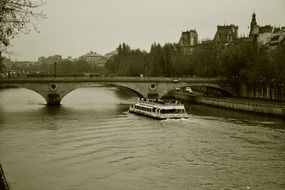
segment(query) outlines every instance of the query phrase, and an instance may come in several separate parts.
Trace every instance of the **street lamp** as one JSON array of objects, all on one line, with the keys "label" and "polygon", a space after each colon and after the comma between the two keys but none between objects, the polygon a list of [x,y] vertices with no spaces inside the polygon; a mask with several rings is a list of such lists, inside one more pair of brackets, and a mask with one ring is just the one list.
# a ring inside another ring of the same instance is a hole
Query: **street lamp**
[{"label": "street lamp", "polygon": [[57,63],[55,61],[54,66],[54,76],[56,79],[56,67]]}]

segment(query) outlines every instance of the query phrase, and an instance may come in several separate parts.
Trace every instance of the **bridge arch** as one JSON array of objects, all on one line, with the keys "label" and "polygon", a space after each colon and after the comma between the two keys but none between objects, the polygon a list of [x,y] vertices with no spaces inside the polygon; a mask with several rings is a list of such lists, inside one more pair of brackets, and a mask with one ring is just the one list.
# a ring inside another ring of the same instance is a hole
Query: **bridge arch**
[{"label": "bridge arch", "polygon": [[48,101],[48,97],[46,93],[46,92],[34,85],[30,85],[25,83],[10,83],[12,84],[1,85],[2,88],[22,88],[27,89],[34,92],[38,94],[42,97],[43,97],[44,101],[45,99],[47,103]]},{"label": "bridge arch", "polygon": [[159,94],[158,99],[160,99],[165,96],[171,91],[176,89],[177,88],[182,88],[188,86],[189,86],[189,84],[184,82],[182,83],[175,83],[169,84],[167,83],[159,85],[159,90],[158,88]]},{"label": "bridge arch", "polygon": [[114,86],[120,88],[124,88],[129,90],[133,92],[138,95],[138,97],[142,98],[143,97],[147,97],[147,94],[141,89],[132,85],[129,85],[125,83],[106,83],[106,85],[110,86]]},{"label": "bridge arch", "polygon": [[8,88],[19,89],[24,89],[33,94],[35,94],[39,97],[40,97],[41,100],[43,100],[43,102],[46,101],[46,100],[43,94],[42,95],[40,91],[37,91],[34,89],[22,86],[16,85],[12,84],[14,85],[2,86],[1,84],[1,88],[2,88],[6,89],[4,88],[10,89]]},{"label": "bridge arch", "polygon": [[60,99],[61,97],[60,101],[60,103],[62,99],[67,95],[73,91],[77,89],[84,88],[88,87],[93,88],[104,86],[108,86],[121,87],[129,90],[130,91],[131,91],[138,95],[138,97],[145,97],[142,94],[134,89],[131,88],[125,85],[121,85],[109,84],[107,83],[102,85],[94,84],[80,84],[72,86],[68,87],[70,88],[65,88],[60,94]]}]

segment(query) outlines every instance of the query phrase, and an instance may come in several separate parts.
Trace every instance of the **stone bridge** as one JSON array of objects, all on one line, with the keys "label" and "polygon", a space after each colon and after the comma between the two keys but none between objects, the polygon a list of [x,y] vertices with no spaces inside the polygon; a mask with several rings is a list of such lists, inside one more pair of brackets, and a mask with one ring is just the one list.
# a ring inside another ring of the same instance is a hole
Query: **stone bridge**
[{"label": "stone bridge", "polygon": [[207,87],[219,89],[235,96],[234,90],[231,86],[228,88],[222,83],[221,79],[201,78],[183,78],[179,79],[169,78],[158,78],[136,77],[58,77],[54,78],[50,77],[43,77],[41,78],[10,78],[0,79],[0,88],[11,87],[25,88],[36,92],[42,96],[46,101],[48,105],[59,105],[63,97],[75,89],[85,87],[95,87],[99,85],[108,85],[127,88],[137,93],[141,97],[147,97],[160,99],[170,91],[179,88],[194,85],[206,86]]}]

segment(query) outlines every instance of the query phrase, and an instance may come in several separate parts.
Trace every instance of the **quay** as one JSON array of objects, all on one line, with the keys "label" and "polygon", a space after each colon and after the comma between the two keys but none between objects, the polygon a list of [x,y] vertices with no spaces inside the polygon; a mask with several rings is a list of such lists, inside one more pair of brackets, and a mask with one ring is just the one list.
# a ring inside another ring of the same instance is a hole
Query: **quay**
[{"label": "quay", "polygon": [[261,100],[243,99],[239,98],[217,97],[197,96],[193,94],[189,94],[182,92],[176,92],[169,94],[173,97],[177,99],[184,100],[182,101],[214,106],[226,108],[235,110],[252,112],[256,113],[267,114],[281,117],[285,118],[285,103],[279,102],[267,101]]}]

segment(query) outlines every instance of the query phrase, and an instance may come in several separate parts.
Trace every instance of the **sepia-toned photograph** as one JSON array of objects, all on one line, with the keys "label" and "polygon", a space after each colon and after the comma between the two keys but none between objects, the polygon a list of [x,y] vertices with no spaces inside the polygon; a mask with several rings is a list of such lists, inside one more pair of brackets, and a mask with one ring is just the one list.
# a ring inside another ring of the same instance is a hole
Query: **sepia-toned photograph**
[{"label": "sepia-toned photograph", "polygon": [[285,0],[10,0],[0,0],[0,190],[285,190]]}]

